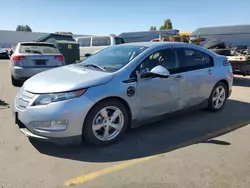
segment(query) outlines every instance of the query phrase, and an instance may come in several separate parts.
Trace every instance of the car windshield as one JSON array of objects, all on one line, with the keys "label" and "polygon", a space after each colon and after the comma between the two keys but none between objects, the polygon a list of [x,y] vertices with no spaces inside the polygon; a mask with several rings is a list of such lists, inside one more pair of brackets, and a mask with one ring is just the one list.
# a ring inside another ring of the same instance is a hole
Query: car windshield
[{"label": "car windshield", "polygon": [[126,65],[141,53],[148,47],[143,46],[131,45],[116,45],[107,48],[87,58],[80,63],[80,65],[89,67],[89,65],[93,65],[91,67],[97,68],[98,67],[103,69],[106,71],[110,72],[114,72],[120,69]]},{"label": "car windshield", "polygon": [[52,44],[48,44],[34,43],[27,43],[25,44],[21,44],[19,50],[20,53],[30,53],[47,54],[60,53],[56,47]]}]

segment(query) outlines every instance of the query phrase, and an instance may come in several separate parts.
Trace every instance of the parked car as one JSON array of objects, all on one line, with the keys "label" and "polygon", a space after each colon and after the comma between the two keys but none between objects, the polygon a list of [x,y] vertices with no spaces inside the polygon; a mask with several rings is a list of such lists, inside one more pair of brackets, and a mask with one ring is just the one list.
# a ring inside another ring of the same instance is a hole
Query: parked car
[{"label": "parked car", "polygon": [[28,136],[43,140],[53,141],[62,143],[66,140],[70,142],[80,141],[84,137],[90,144],[101,145],[109,144],[118,140],[125,132],[128,127],[136,127],[165,117],[164,115],[195,108],[204,108],[216,112],[222,109],[231,93],[233,80],[232,68],[226,57],[218,55],[206,49],[196,45],[184,43],[152,42],[133,43],[111,46],[89,57],[80,63],[70,65],[40,73],[27,80],[15,98],[15,121],[22,132]]},{"label": "parked car", "polygon": [[15,47],[17,46],[13,45],[12,45],[9,51],[9,57],[11,57],[11,56],[15,50]]},{"label": "parked car", "polygon": [[76,42],[78,42],[80,46],[80,59],[82,60],[91,55],[103,49],[113,45],[123,44],[124,42],[124,40],[120,37],[114,35],[110,35],[108,36],[88,36],[80,37],[76,39]]},{"label": "parked car", "polygon": [[31,77],[40,72],[65,65],[64,57],[54,45],[55,44],[40,42],[24,42],[22,43],[18,43],[13,54],[12,53],[10,64],[11,75],[12,85],[14,86],[18,86],[25,80]]},{"label": "parked car", "polygon": [[9,59],[8,53],[9,52],[4,49],[4,48],[0,48],[0,59]]}]

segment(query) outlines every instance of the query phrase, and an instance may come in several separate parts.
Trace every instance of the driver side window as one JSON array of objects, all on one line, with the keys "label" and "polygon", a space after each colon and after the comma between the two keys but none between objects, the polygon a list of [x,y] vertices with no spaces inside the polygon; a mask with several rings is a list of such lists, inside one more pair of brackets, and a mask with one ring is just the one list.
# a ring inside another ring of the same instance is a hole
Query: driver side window
[{"label": "driver side window", "polygon": [[160,50],[150,55],[138,65],[138,67],[133,72],[131,76],[132,77],[136,77],[136,71],[143,72],[148,72],[152,70],[155,67],[159,65],[160,65],[169,70],[170,74],[171,73],[175,71],[172,71],[179,67],[177,59],[178,61],[177,55],[175,51],[171,49],[163,49],[165,50]]}]

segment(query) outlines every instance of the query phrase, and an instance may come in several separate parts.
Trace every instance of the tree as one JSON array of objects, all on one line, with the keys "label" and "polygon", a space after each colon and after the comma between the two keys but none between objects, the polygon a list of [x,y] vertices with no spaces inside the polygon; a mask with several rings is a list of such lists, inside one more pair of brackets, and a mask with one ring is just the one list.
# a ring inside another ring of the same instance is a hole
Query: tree
[{"label": "tree", "polygon": [[173,29],[171,20],[170,19],[166,19],[164,23],[165,24],[161,26],[160,29],[161,30]]},{"label": "tree", "polygon": [[31,26],[25,25],[18,25],[16,29],[16,31],[21,31],[28,32],[32,32],[31,28],[29,27]]},{"label": "tree", "polygon": [[156,26],[151,26],[150,29],[150,31],[156,31],[157,30]]}]

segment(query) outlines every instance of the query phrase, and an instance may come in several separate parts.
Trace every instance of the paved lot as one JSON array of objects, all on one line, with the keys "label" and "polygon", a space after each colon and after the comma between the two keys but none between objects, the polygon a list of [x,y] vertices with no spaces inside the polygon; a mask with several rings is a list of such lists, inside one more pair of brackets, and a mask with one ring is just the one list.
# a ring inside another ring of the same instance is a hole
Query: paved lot
[{"label": "paved lot", "polygon": [[132,130],[128,132],[121,142],[114,145],[103,148],[92,147],[85,144],[81,146],[61,146],[29,140],[15,127],[11,112],[13,98],[18,89],[11,86],[8,65],[8,61],[0,61],[0,188],[55,188],[68,186],[75,187],[88,187],[93,188],[106,187],[123,188],[127,187],[140,188],[168,187],[217,188],[239,187],[250,188],[250,125],[248,125],[250,121],[250,77],[236,76],[233,93],[224,110],[216,114],[203,111],[198,111],[183,115],[180,117]]}]

